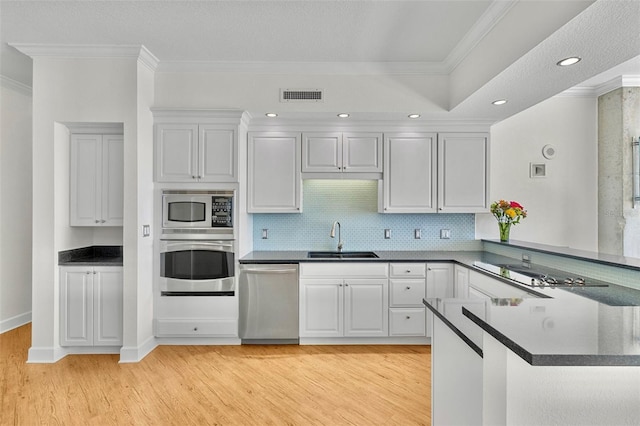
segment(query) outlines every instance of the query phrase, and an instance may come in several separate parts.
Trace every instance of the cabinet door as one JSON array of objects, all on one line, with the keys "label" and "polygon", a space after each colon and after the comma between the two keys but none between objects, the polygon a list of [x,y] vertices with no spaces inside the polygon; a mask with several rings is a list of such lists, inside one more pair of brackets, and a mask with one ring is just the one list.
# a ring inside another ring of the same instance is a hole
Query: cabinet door
[{"label": "cabinet door", "polygon": [[454,265],[454,280],[455,288],[454,297],[459,298],[469,298],[469,270],[465,267],[458,265]]},{"label": "cabinet door", "polygon": [[343,334],[343,304],[344,296],[342,279],[305,279],[301,280],[300,293],[300,337],[341,337]]},{"label": "cabinet door", "polygon": [[436,134],[429,134],[416,133],[412,134],[385,134],[384,153],[383,201],[382,209],[383,213],[432,213],[436,211]]},{"label": "cabinet door", "polygon": [[102,138],[102,166],[101,215],[100,222],[102,226],[123,226],[123,219],[124,179],[124,144],[122,135],[104,135]]},{"label": "cabinet door", "polygon": [[301,138],[299,133],[260,134],[254,133],[249,135],[248,148],[248,213],[300,213],[301,185],[300,167],[301,157]]},{"label": "cabinet door", "polygon": [[92,271],[84,268],[60,268],[60,346],[93,346],[93,275]]},{"label": "cabinet door", "polygon": [[237,149],[236,132],[232,129],[214,125],[199,125],[199,158],[198,171],[199,181],[204,182],[237,182]]},{"label": "cabinet door", "polygon": [[96,346],[118,346],[122,345],[123,328],[123,270],[119,267],[103,267],[101,268],[94,268],[93,295],[94,310],[93,333],[94,338],[93,343]]},{"label": "cabinet door", "polygon": [[95,135],[73,134],[71,138],[70,179],[70,226],[95,226],[100,224],[102,177],[101,147],[102,135]]},{"label": "cabinet door", "polygon": [[[453,265],[449,263],[427,263],[426,293],[428,298],[438,298],[442,299],[454,297],[453,268]],[[431,335],[433,315],[427,315],[426,320],[426,333],[427,337],[431,337]]]},{"label": "cabinet door", "polygon": [[198,160],[198,125],[192,124],[156,124],[155,141],[156,165],[156,180],[159,182],[193,182],[197,180],[198,174],[197,162]]},{"label": "cabinet door", "polygon": [[348,172],[382,172],[382,134],[378,133],[345,133],[343,136],[342,159],[343,157],[343,171]]},{"label": "cabinet door", "polygon": [[427,263],[427,298],[454,298],[453,272],[453,265],[449,263]]},{"label": "cabinet door", "polygon": [[329,132],[331,133],[304,133],[302,137],[303,142],[302,149],[302,172],[338,172],[342,170],[343,157],[342,144],[342,133]]},{"label": "cabinet door", "polygon": [[349,279],[344,282],[345,288],[344,312],[345,322],[344,335],[353,337],[374,336],[388,336],[388,279]]},{"label": "cabinet door", "polygon": [[489,140],[488,133],[443,133],[438,135],[438,212],[466,213],[487,212],[489,208],[488,197],[488,174]]}]

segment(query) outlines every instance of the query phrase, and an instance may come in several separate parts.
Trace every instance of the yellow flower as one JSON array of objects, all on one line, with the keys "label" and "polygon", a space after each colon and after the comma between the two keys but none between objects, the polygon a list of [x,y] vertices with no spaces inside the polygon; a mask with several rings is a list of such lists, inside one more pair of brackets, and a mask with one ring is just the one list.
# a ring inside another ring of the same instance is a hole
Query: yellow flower
[{"label": "yellow flower", "polygon": [[515,210],[516,209],[510,208],[506,210],[505,213],[507,215],[511,218],[515,218],[517,214]]}]

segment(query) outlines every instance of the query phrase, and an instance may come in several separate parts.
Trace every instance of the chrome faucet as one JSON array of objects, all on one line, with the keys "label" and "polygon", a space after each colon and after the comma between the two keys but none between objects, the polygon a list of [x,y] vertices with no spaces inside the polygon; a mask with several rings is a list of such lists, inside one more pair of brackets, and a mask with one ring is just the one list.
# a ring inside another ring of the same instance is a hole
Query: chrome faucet
[{"label": "chrome faucet", "polygon": [[335,238],[335,234],[336,224],[338,228],[338,240],[337,251],[341,253],[344,244],[341,238],[341,224],[337,221],[335,221],[332,226],[331,228],[330,235],[331,238]]}]

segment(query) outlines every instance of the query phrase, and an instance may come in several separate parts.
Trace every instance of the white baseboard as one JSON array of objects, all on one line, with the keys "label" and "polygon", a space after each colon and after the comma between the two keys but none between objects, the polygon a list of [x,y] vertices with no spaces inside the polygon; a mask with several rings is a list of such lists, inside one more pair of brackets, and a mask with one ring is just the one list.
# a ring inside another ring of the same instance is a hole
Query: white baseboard
[{"label": "white baseboard", "polygon": [[302,337],[298,340],[300,345],[428,345],[431,343],[431,339],[426,337],[417,337],[337,337],[333,338],[313,337]]},{"label": "white baseboard", "polygon": [[67,352],[61,347],[31,347],[28,352],[28,356],[27,363],[54,363],[58,361],[67,355]]},{"label": "white baseboard", "polygon": [[123,346],[120,350],[120,359],[119,363],[135,363],[139,362],[147,355],[156,348],[158,344],[155,337],[151,336],[144,342],[142,344],[135,347],[125,347]]},{"label": "white baseboard", "polygon": [[0,321],[0,334],[1,334],[14,329],[31,322],[32,318],[32,313],[31,311]]}]

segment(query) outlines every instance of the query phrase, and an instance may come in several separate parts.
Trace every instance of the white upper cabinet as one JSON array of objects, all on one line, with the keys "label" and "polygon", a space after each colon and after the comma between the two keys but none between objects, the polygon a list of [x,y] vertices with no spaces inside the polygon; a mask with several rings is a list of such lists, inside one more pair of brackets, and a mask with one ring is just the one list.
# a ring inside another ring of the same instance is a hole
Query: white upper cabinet
[{"label": "white upper cabinet", "polygon": [[448,213],[470,213],[485,212],[489,210],[488,186],[489,135],[485,133],[439,133],[438,138],[438,211]]},{"label": "white upper cabinet", "polygon": [[384,175],[382,183],[382,193],[379,197],[381,211],[385,213],[436,213],[436,180],[437,176],[436,161],[436,133],[392,133],[384,136]]},{"label": "white upper cabinet", "polygon": [[302,158],[302,173],[382,173],[382,134],[358,132],[349,133],[331,132],[314,132],[310,133],[303,133]]},{"label": "white upper cabinet", "polygon": [[72,134],[70,149],[71,153],[70,170],[70,226],[123,226],[124,160],[124,147],[122,135],[83,134]]},{"label": "white upper cabinet", "polygon": [[156,127],[155,137],[156,163],[156,181],[161,182],[237,182],[237,130],[227,125],[179,123],[158,123]]},{"label": "white upper cabinet", "polygon": [[300,133],[289,132],[271,133],[250,132],[248,139],[248,213],[301,213],[301,177],[300,173],[301,151],[301,138]]}]

